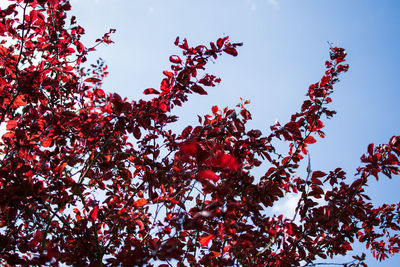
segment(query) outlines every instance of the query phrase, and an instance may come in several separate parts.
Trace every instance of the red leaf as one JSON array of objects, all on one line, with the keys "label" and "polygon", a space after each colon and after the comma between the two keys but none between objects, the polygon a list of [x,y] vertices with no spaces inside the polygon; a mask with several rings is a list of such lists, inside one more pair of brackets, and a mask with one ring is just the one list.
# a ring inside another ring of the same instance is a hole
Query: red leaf
[{"label": "red leaf", "polygon": [[311,181],[315,184],[320,185],[324,184],[316,177],[314,177],[314,174],[311,179]]},{"label": "red leaf", "polygon": [[330,76],[326,76],[322,77],[322,78],[320,82],[320,86],[322,87],[326,85],[330,80]]},{"label": "red leaf", "polygon": [[164,112],[167,112],[168,108],[166,104],[165,103],[161,103],[160,105],[160,109]]},{"label": "red leaf", "polygon": [[22,95],[18,95],[14,101],[12,105],[13,108],[17,108],[21,106],[25,106],[27,103],[24,96]]},{"label": "red leaf", "polygon": [[104,90],[100,89],[96,89],[95,92],[95,93],[98,97],[103,98],[105,97],[105,93]]},{"label": "red leaf", "polygon": [[309,196],[313,196],[317,198],[321,198],[321,195],[325,193],[324,192],[322,188],[320,186],[312,185],[311,187],[312,189],[310,193],[309,192]]},{"label": "red leaf", "polygon": [[225,36],[227,37],[220,38],[217,40],[217,44],[218,48],[221,48],[225,42],[227,39],[228,41],[229,36]]},{"label": "red leaf", "polygon": [[31,242],[30,241],[30,246],[33,248],[37,247],[37,246],[43,239],[43,235],[41,230],[39,228],[35,233]]},{"label": "red leaf", "polygon": [[168,77],[172,78],[174,75],[172,72],[164,70],[163,73],[165,75]]},{"label": "red leaf", "polygon": [[187,138],[191,132],[193,128],[191,127],[193,126],[188,125],[190,126],[188,126],[183,130],[181,135],[182,137],[183,138]]},{"label": "red leaf", "polygon": [[89,219],[92,221],[96,221],[98,212],[98,206],[95,206],[91,211],[89,215]]},{"label": "red leaf", "polygon": [[142,92],[146,95],[153,94],[159,94],[159,91],[156,90],[152,88],[148,88]]},{"label": "red leaf", "polygon": [[313,144],[317,141],[316,140],[313,136],[308,136],[305,140],[304,142],[307,144]]},{"label": "red leaf", "polygon": [[29,15],[30,15],[30,18],[33,23],[37,18],[38,16],[37,17],[38,11],[36,10],[32,10]]},{"label": "red leaf", "polygon": [[207,92],[200,86],[195,84],[195,86],[194,84],[191,88],[191,90],[201,95],[207,95]]},{"label": "red leaf", "polygon": [[314,171],[312,175],[312,179],[320,178],[326,176],[327,174],[321,171]]},{"label": "red leaf", "polygon": [[385,162],[390,165],[399,165],[399,162],[397,157],[393,154],[388,154],[387,158]]},{"label": "red leaf", "polygon": [[6,139],[10,139],[14,137],[15,136],[15,132],[11,131],[9,132],[5,132],[7,133],[3,134],[2,138],[3,140]]},{"label": "red leaf", "polygon": [[180,36],[176,37],[176,39],[174,43],[174,44],[176,47],[179,43],[179,37]]},{"label": "red leaf", "polygon": [[64,162],[60,164],[55,170],[60,173],[62,173],[67,165],[67,162]]},{"label": "red leaf", "polygon": [[47,257],[51,259],[57,256],[59,253],[58,249],[55,246],[52,241],[49,241],[49,243],[47,247]]},{"label": "red leaf", "polygon": [[215,237],[213,236],[215,235],[211,234],[207,236],[205,236],[200,238],[200,243],[202,247],[208,246],[209,242]]},{"label": "red leaf", "polygon": [[226,245],[223,249],[223,254],[227,253],[231,248],[231,247],[229,244],[227,247]]},{"label": "red leaf", "polygon": [[368,145],[368,153],[372,156],[373,155],[374,145],[373,143],[372,143]]},{"label": "red leaf", "polygon": [[400,136],[393,136],[390,140],[390,142],[389,142],[391,146],[395,146],[393,147],[399,146],[400,149]]},{"label": "red leaf", "polygon": [[165,92],[169,92],[171,87],[170,82],[169,84],[169,79],[166,78],[162,80],[160,87],[161,90]]},{"label": "red leaf", "polygon": [[48,0],[49,4],[53,6],[55,6],[59,4],[60,0]]},{"label": "red leaf", "polygon": [[48,137],[42,141],[42,146],[45,147],[50,147],[52,143],[53,138],[52,137]]},{"label": "red leaf", "polygon": [[351,249],[352,251],[352,248],[350,244],[351,243],[346,242],[345,241],[342,245],[343,248],[350,251]]},{"label": "red leaf", "polygon": [[101,80],[97,78],[92,77],[90,78],[85,79],[85,82],[97,83],[102,81]]},{"label": "red leaf", "polygon": [[213,106],[212,109],[213,114],[216,114],[217,113],[219,109],[218,110],[218,106]]},{"label": "red leaf", "polygon": [[139,227],[140,231],[144,229],[144,225],[142,221],[138,219],[134,221],[136,222],[136,223]]},{"label": "red leaf", "polygon": [[139,127],[135,127],[133,133],[133,134],[136,139],[140,139],[141,135],[141,132]]},{"label": "red leaf", "polygon": [[17,126],[18,125],[17,121],[13,120],[11,120],[7,122],[7,124],[6,129],[9,130],[14,130]]},{"label": "red leaf", "polygon": [[236,49],[231,47],[228,47],[224,49],[224,52],[233,56],[237,56],[238,54]]},{"label": "red leaf", "polygon": [[355,180],[351,185],[350,187],[355,189],[359,189],[362,184],[363,184],[364,180],[360,178],[360,179]]},{"label": "red leaf", "polygon": [[300,132],[298,123],[294,122],[295,121],[292,121],[288,122],[285,126],[286,129],[295,136],[300,137],[301,137],[301,132]]},{"label": "red leaf", "polygon": [[77,47],[77,49],[79,53],[83,52],[84,48],[84,45],[80,42],[78,42]]},{"label": "red leaf", "polygon": [[197,153],[198,147],[196,142],[191,142],[193,143],[189,143],[183,144],[181,145],[180,150],[182,153],[187,154],[191,156],[195,156]]},{"label": "red leaf", "polygon": [[142,198],[134,202],[134,206],[137,207],[141,207],[147,204],[147,200],[144,198]]},{"label": "red leaf", "polygon": [[240,167],[240,165],[234,156],[226,154],[222,154],[222,153],[218,155],[216,161],[217,166],[227,168],[232,171],[237,171]]},{"label": "red leaf", "polygon": [[179,47],[185,50],[188,50],[188,45],[186,37],[185,39],[184,39],[182,44],[177,47]]},{"label": "red leaf", "polygon": [[213,171],[209,170],[202,170],[204,171],[200,171],[198,174],[199,177],[211,180],[214,182],[217,182],[219,180],[219,176],[214,173]]},{"label": "red leaf", "polygon": [[179,56],[175,55],[173,55],[169,57],[170,62],[177,64],[180,64],[182,61]]}]

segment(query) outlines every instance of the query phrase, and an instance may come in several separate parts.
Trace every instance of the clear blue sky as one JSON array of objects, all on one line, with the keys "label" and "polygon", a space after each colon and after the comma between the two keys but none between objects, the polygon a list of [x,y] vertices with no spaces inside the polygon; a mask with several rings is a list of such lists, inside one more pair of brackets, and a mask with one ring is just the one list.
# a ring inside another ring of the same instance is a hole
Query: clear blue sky
[{"label": "clear blue sky", "polygon": [[[115,91],[131,99],[139,99],[143,90],[149,87],[158,87],[162,77],[161,71],[169,67],[168,56],[179,52],[172,44],[177,36],[188,39],[190,44],[206,44],[228,34],[232,41],[245,43],[236,59],[226,55],[209,66],[208,71],[222,77],[222,84],[210,90],[208,96],[193,96],[183,109],[177,110],[182,122],[176,126],[181,129],[187,124],[195,124],[197,115],[209,114],[211,106],[233,106],[240,102],[240,97],[251,100],[250,110],[254,119],[250,126],[266,133],[270,124],[277,120],[285,123],[291,114],[299,110],[309,84],[319,80],[323,72],[323,63],[329,57],[327,40],[345,48],[348,53],[349,72],[343,75],[334,95],[333,107],[338,113],[332,120],[327,122],[325,130],[327,137],[310,148],[313,169],[328,171],[340,166],[344,168],[351,178],[360,162],[359,158],[365,152],[369,142],[386,143],[392,135],[400,135],[399,112],[400,89],[398,84],[400,55],[400,2],[395,0],[390,1],[346,0],[327,1],[315,0],[304,1],[264,0],[204,0],[200,1],[184,0],[158,0],[136,1],[108,0],[72,0],[73,12],[87,32],[86,43],[91,43],[110,28],[116,28],[118,32],[112,37],[116,44],[100,48],[95,56],[106,60],[110,73],[104,87],[109,92]],[[372,182],[369,189],[375,203],[399,202],[399,176],[391,180],[384,178],[378,183]],[[369,261],[370,266],[400,266],[400,256],[384,262]]]}]

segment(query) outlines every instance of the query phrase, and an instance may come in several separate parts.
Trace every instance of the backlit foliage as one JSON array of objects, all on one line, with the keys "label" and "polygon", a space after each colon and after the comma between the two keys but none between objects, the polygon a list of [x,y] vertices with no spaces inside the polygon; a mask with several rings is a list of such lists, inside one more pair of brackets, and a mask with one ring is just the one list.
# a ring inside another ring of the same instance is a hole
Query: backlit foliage
[{"label": "backlit foliage", "polygon": [[[111,43],[112,30],[97,40],[94,47],[88,47],[80,41],[85,30],[77,24],[75,17],[66,15],[71,8],[69,1],[51,0],[16,0],[0,12],[0,117],[5,130],[0,141],[0,258],[3,264],[15,265],[140,266],[166,265],[191,266],[310,266],[324,258],[350,253],[354,240],[362,241],[379,261],[399,251],[399,203],[374,207],[363,190],[370,178],[377,179],[382,174],[390,177],[399,173],[400,137],[396,135],[383,145],[370,144],[355,177],[350,177],[340,168],[327,172],[309,170],[305,178],[296,173],[301,163],[307,166],[307,147],[324,137],[324,120],[333,116],[336,112],[329,109],[334,86],[340,74],[349,68],[345,63],[346,51],[332,46],[322,79],[309,87],[306,101],[287,123],[273,125],[268,133],[246,128],[246,122],[252,118],[245,101],[233,109],[213,106],[210,114],[200,117],[198,125],[186,127],[182,132],[174,131],[173,123],[179,119],[174,114],[174,107],[185,105],[190,94],[207,95],[207,90],[221,81],[213,75],[204,73],[207,63],[225,54],[236,56],[240,43],[231,43],[227,36],[209,44],[191,47],[186,39],[175,42],[183,54],[170,56],[171,68],[164,71],[160,88],[148,88],[143,93],[154,97],[150,100],[127,101],[116,93],[106,94],[101,87],[107,72],[107,66],[100,60],[88,69],[83,66],[87,56],[97,45]],[[297,193],[300,197],[293,219],[271,213],[271,207],[290,193]],[[278,139],[289,145],[287,154],[276,151],[273,142]],[[263,162],[267,168],[261,177],[254,177],[251,170]],[[365,255],[355,256],[350,265],[362,265]]]}]

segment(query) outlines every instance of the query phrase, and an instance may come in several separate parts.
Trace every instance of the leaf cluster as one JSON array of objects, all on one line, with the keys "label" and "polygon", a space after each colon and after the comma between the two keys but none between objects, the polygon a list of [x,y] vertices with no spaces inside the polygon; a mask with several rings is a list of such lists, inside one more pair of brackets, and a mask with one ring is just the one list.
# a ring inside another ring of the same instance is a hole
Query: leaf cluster
[{"label": "leaf cluster", "polygon": [[[273,124],[268,133],[245,127],[252,115],[245,107],[250,101],[244,101],[232,109],[213,106],[210,114],[200,117],[198,125],[188,126],[181,132],[175,131],[173,125],[178,119],[174,114],[174,108],[185,104],[191,94],[206,95],[209,87],[214,87],[222,80],[204,72],[206,65],[224,54],[235,56],[241,43],[231,43],[227,35],[210,44],[191,47],[186,40],[176,39],[175,44],[182,52],[181,56],[171,55],[171,68],[164,71],[160,87],[145,89],[144,94],[154,96],[149,100],[128,101],[115,93],[106,94],[102,88],[102,81],[107,75],[107,67],[101,59],[89,68],[84,67],[86,56],[100,44],[110,44],[113,28],[90,47],[80,41],[84,31],[73,16],[67,22],[67,13],[71,8],[69,1],[17,0],[0,12],[0,124],[7,126],[0,143],[0,258],[4,264],[13,265],[140,266],[152,266],[157,262],[163,262],[162,266],[174,265],[181,266],[315,266],[318,259],[347,254],[356,239],[365,244],[379,261],[399,251],[400,204],[390,204],[374,207],[364,190],[370,177],[378,178],[381,173],[390,178],[399,173],[400,137],[395,135],[384,145],[369,145],[355,179],[349,179],[341,168],[328,172],[308,168],[306,178],[297,173],[308,154],[308,147],[324,136],[324,120],[333,116],[336,111],[328,109],[339,74],[348,70],[345,49],[330,47],[330,57],[321,80],[309,86],[306,100],[286,124]],[[271,207],[290,193],[298,194],[299,200],[293,218],[271,213]],[[287,153],[279,153],[273,143],[281,139],[290,147]],[[261,177],[254,177],[252,170],[263,163],[269,166]],[[365,254],[346,265],[364,265]]]}]

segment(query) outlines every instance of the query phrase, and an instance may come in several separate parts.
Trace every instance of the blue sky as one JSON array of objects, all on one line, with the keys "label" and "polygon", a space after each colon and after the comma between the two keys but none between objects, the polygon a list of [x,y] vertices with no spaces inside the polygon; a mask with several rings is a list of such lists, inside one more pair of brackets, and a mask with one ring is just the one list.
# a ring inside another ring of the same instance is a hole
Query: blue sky
[{"label": "blue sky", "polygon": [[[325,125],[326,138],[321,140],[310,149],[313,170],[328,171],[340,166],[352,177],[369,143],[386,143],[392,135],[399,135],[400,96],[398,83],[400,55],[399,46],[400,36],[400,1],[341,0],[331,1],[235,0],[225,1],[159,0],[137,1],[107,0],[72,0],[73,12],[87,32],[85,43],[89,44],[111,28],[118,29],[113,38],[116,43],[111,46],[99,48],[93,58],[102,57],[109,66],[109,75],[103,87],[109,92],[115,91],[131,99],[139,99],[143,90],[149,87],[157,88],[162,78],[162,70],[169,68],[168,56],[180,52],[172,45],[176,37],[187,38],[191,45],[206,44],[228,34],[233,42],[243,42],[244,46],[240,48],[238,57],[224,56],[208,67],[208,71],[222,78],[221,85],[210,90],[208,96],[192,96],[184,108],[176,110],[182,121],[175,127],[182,128],[188,124],[196,124],[197,116],[209,113],[213,105],[232,107],[240,102],[240,97],[251,100],[249,107],[254,119],[248,126],[267,133],[270,125],[276,120],[286,122],[292,113],[298,111],[309,85],[319,80],[324,70],[323,65],[328,56],[328,41],[345,48],[348,53],[349,72],[343,75],[334,95],[333,107],[339,113]],[[375,203],[398,202],[399,176],[391,180],[383,178],[377,183],[372,181],[368,190]],[[369,266],[393,266],[400,263],[400,256],[381,263],[369,260]]]}]

